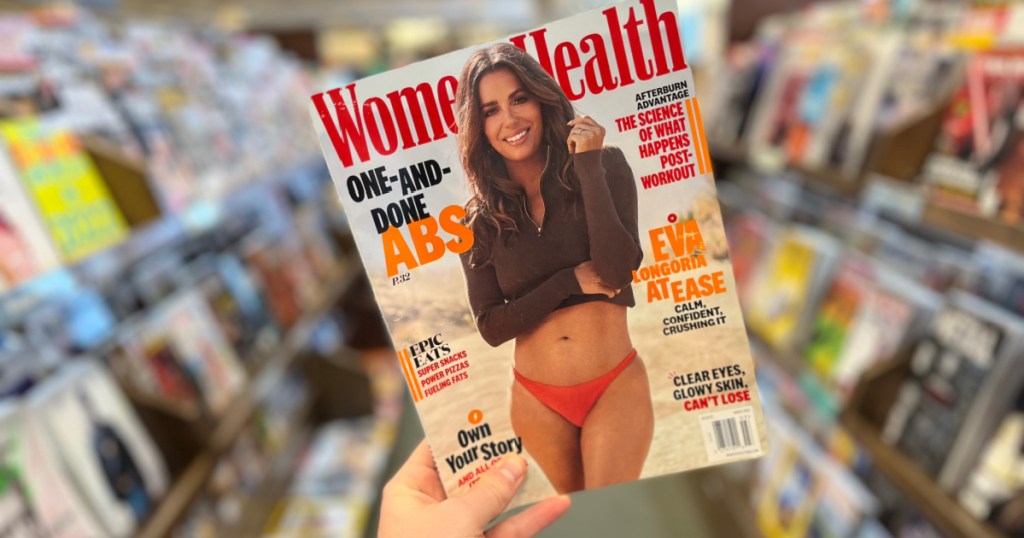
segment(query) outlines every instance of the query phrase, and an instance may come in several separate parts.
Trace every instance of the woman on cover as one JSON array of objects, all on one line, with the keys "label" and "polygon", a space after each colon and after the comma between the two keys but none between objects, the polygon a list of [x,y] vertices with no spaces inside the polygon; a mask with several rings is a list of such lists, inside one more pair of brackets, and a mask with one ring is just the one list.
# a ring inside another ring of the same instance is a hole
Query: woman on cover
[{"label": "woman on cover", "polygon": [[480,334],[493,346],[515,339],[514,380],[511,390],[511,421],[517,434],[559,493],[594,488],[639,478],[653,433],[653,412],[645,366],[633,347],[627,327],[627,308],[636,305],[629,282],[642,257],[638,236],[636,187],[631,169],[620,150],[603,146],[605,130],[589,117],[576,118],[572,106],[554,79],[530,55],[504,42],[476,52],[462,70],[456,99],[461,157],[474,195],[467,205],[469,224],[474,233],[474,247],[462,257],[471,308]]}]

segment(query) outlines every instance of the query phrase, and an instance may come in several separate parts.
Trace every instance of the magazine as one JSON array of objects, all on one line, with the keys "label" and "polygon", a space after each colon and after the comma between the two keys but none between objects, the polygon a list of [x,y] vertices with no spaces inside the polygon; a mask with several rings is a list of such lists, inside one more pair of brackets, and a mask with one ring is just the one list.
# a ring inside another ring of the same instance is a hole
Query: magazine
[{"label": "magazine", "polygon": [[674,2],[643,0],[587,12],[504,40],[451,53],[312,96],[311,113],[328,164],[448,494],[463,492],[503,456],[516,452],[527,458],[528,474],[513,507],[552,495],[761,456],[768,446],[752,360],[737,298],[693,77],[682,48]]},{"label": "magazine", "polygon": [[771,251],[765,255],[743,295],[748,320],[752,330],[776,351],[791,352],[801,349],[810,337],[813,321],[827,284],[838,261],[840,246],[837,241],[826,233],[806,226],[794,225],[780,234]]},{"label": "magazine", "polygon": [[24,188],[34,203],[34,208],[49,231],[49,236],[64,262],[76,262],[89,255],[119,242],[127,236],[128,230],[122,215],[99,174],[78,140],[70,131],[50,127],[32,120],[6,120],[0,123],[0,142],[4,145]]},{"label": "magazine", "polygon": [[105,531],[99,535],[115,537],[131,535],[137,524],[150,514],[159,499],[167,489],[167,473],[157,448],[104,365],[89,359],[82,358],[67,364],[56,374],[32,392],[27,403],[46,434],[45,439],[57,452],[61,469],[65,469]]},{"label": "magazine", "polygon": [[923,337],[916,345],[910,359],[910,376],[902,382],[895,401],[889,411],[882,432],[883,440],[914,456],[914,461],[946,490],[956,491],[963,486],[976,463],[986,441],[996,432],[999,422],[1014,403],[1014,390],[1024,379],[1024,370],[1017,360],[1024,348],[1024,323],[1007,311],[967,293],[956,291],[949,293],[947,304],[932,320]]},{"label": "magazine", "polygon": [[76,489],[74,481],[64,467],[54,447],[38,420],[33,419],[34,408],[25,408],[12,398],[0,402],[0,495],[0,535],[13,538],[78,538],[88,536],[102,536],[106,533]]},{"label": "magazine", "polygon": [[915,340],[925,324],[941,306],[943,297],[919,282],[872,258],[849,252],[844,254],[814,323],[812,333],[805,354],[807,361],[822,379],[833,385],[841,400],[851,395],[862,373],[874,364],[893,356],[902,347]]},{"label": "magazine", "polygon": [[1024,86],[1024,48],[994,50],[977,54],[968,62],[965,83],[952,96],[943,119],[943,125],[934,150],[926,162],[923,173],[925,184],[929,186],[931,201],[948,208],[989,217],[996,217],[1013,224],[1018,223],[1024,210],[1021,200],[1024,189],[1021,172],[1024,153]]}]

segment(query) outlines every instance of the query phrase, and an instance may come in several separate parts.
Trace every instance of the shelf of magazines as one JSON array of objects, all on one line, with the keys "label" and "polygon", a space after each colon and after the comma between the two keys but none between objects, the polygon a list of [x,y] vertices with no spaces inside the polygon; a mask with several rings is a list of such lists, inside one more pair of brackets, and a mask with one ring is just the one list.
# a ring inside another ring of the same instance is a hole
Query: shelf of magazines
[{"label": "shelf of magazines", "polygon": [[849,442],[845,432],[836,424],[834,412],[837,399],[825,390],[823,384],[799,369],[793,361],[768,350],[764,342],[752,333],[752,350],[758,364],[758,387],[762,394],[765,416],[773,441],[768,454],[742,476],[734,469],[724,469],[716,479],[737,498],[746,498],[747,502],[731,507],[732,517],[754,530],[743,535],[773,537],[813,535],[851,537],[870,536],[879,527],[877,505],[858,474],[858,458],[843,444]]},{"label": "shelf of magazines", "polygon": [[944,202],[942,198],[930,198],[924,186],[877,175],[870,176],[861,182],[856,190],[846,191],[835,187],[842,184],[842,180],[827,172],[802,170],[799,176],[807,187],[829,195],[839,194],[853,200],[863,200],[871,189],[880,184],[897,185],[914,199],[911,203],[915,208],[913,214],[902,214],[901,224],[918,227],[941,234],[947,234],[959,239],[961,244],[984,240],[1024,253],[1024,226],[1007,222],[957,208],[952,204]]},{"label": "shelf of magazines", "polygon": [[[852,498],[841,503],[857,508],[853,512],[869,519],[891,511],[885,493],[877,491],[879,479],[871,475],[878,473],[910,504],[899,503],[947,535],[988,537],[1003,536],[990,525],[979,520],[965,509],[962,489],[959,501],[921,468],[916,456],[911,456],[895,440],[885,440],[882,432],[888,422],[896,392],[909,377],[906,353],[892,360],[882,362],[862,375],[851,396],[846,402],[795,355],[769,351],[767,344],[756,335],[751,335],[759,362],[758,379],[764,398],[769,426],[785,433],[774,436],[788,446],[795,437],[810,437],[781,452],[795,453],[782,465],[776,455],[770,455],[762,462],[762,470],[792,464],[793,471],[762,474],[751,491],[760,528],[770,536],[796,525],[822,525],[821,514],[830,511],[819,509],[804,515],[801,523],[793,523],[792,514],[772,515],[794,509],[793,496],[819,499],[823,486],[816,479],[791,479],[801,473],[816,476],[824,465],[830,475],[843,475],[846,482],[854,482],[839,499]],[[901,515],[896,518],[901,526],[910,518]],[[820,452],[827,453],[829,462],[824,464]],[[791,423],[779,429],[779,422]],[[856,528],[851,522],[846,528]]]},{"label": "shelf of magazines", "polygon": [[347,355],[358,359],[354,367],[366,372],[371,383],[373,395],[373,412],[368,416],[333,420],[319,427],[292,478],[285,494],[279,497],[263,529],[263,535],[268,537],[303,536],[365,536],[379,498],[394,446],[398,438],[401,421],[416,417],[406,417],[406,386],[395,360],[394,349],[378,348]]},{"label": "shelf of magazines", "polygon": [[[796,354],[769,350],[771,346],[756,334],[751,335],[755,355],[759,358],[758,380],[770,426],[776,428],[781,413],[768,411],[777,408],[786,410],[784,419],[797,425],[783,428],[786,445],[797,435],[809,435],[814,441],[797,443],[795,462],[805,464],[805,473],[816,474],[823,458],[804,454],[823,451],[843,465],[829,470],[829,475],[855,475],[857,485],[846,487],[848,496],[861,502],[842,501],[873,517],[894,513],[889,522],[898,527],[917,516],[940,531],[952,536],[1003,536],[992,524],[981,521],[978,517],[998,517],[1000,506],[1013,496],[1012,477],[997,474],[1014,460],[1004,449],[1013,444],[1012,427],[1019,418],[1011,411],[1004,417],[1006,395],[1013,395],[1021,377],[1004,358],[1013,356],[1013,344],[996,350],[989,373],[979,381],[986,387],[978,391],[993,397],[972,398],[970,394],[957,395],[964,387],[954,388],[952,409],[929,407],[930,396],[913,397],[919,382],[926,391],[950,370],[949,360],[957,360],[962,380],[977,376],[963,360],[952,356],[958,346],[940,343],[943,331],[957,331],[967,343],[975,340],[964,336],[967,325],[980,323],[986,310],[981,300],[956,292],[946,299],[949,305],[937,313],[927,335],[890,359],[880,361],[860,375],[851,392],[836,393],[835,381],[822,380],[811,363]],[[771,479],[763,475],[751,495],[757,506],[759,524],[770,535],[782,525],[770,512],[793,507],[777,505],[796,490],[805,497],[824,495],[814,480],[805,480],[799,487],[775,477],[776,502],[771,502]],[[941,344],[943,373],[927,371]],[[762,464],[763,470],[779,466],[778,456],[769,455]],[[806,526],[821,524],[817,510],[804,518]],[[892,502],[886,488],[894,489],[904,501]],[[948,425],[952,432],[935,439],[935,431]],[[1012,342],[1019,334],[1008,328],[1004,340]],[[975,417],[957,426],[954,422],[962,416]],[[785,526],[794,524],[787,515]],[[911,364],[911,349],[917,359]],[[994,331],[995,325],[980,328]]]},{"label": "shelf of magazines", "polygon": [[172,241],[186,235],[194,234],[214,228],[230,215],[236,207],[260,192],[279,190],[313,176],[326,177],[327,172],[321,156],[311,156],[267,175],[261,179],[240,185],[214,198],[193,200],[179,211],[165,213],[155,220],[135,230],[122,241],[106,249],[100,251],[73,265],[77,268],[81,268],[97,258],[113,258],[123,265],[155,252]]},{"label": "shelf of magazines", "polygon": [[967,512],[957,500],[939,488],[932,478],[922,471],[912,458],[899,449],[883,441],[881,433],[885,418],[884,410],[893,400],[902,380],[906,375],[908,357],[904,356],[892,361],[878,365],[865,373],[849,404],[840,415],[840,423],[872,457],[873,464],[907,495],[942,532],[952,536],[963,536],[995,538],[1003,535],[990,525],[980,521]]},{"label": "shelf of magazines", "polygon": [[722,163],[748,165],[762,172],[773,173],[789,170],[805,176],[811,186],[850,196],[857,196],[865,185],[865,179],[874,173],[909,181],[917,176],[934,143],[949,98],[940,96],[919,112],[903,117],[899,121],[878,130],[866,143],[860,167],[842,162],[813,164],[801,159],[803,155],[790,147],[772,145],[765,141],[761,143],[712,137],[709,147],[713,159]]},{"label": "shelf of magazines", "polygon": [[873,13],[848,5],[817,5],[812,9],[769,17],[760,22],[756,38],[732,46],[715,80],[720,86],[706,105],[710,150],[720,163],[739,162],[769,173],[794,172],[804,177],[809,186],[856,198],[871,176],[878,175],[926,187],[928,202],[956,212],[949,214],[933,209],[923,221],[972,237],[993,240],[1020,250],[1024,235],[1024,100],[1019,89],[1024,79],[1024,52],[1020,30],[1024,7],[1014,1],[997,7],[957,4],[888,10]]},{"label": "shelf of magazines", "polygon": [[72,280],[88,281],[95,272],[111,273],[128,266],[158,252],[179,240],[216,227],[262,193],[278,190],[284,187],[316,177],[323,177],[327,174],[322,158],[316,156],[268,175],[263,179],[242,185],[218,198],[193,201],[179,212],[162,214],[158,218],[133,229],[118,242],[96,251],[66,266],[53,268],[40,273],[11,288],[0,288],[0,321],[17,317],[20,312],[30,311],[47,298],[46,294],[37,294],[35,290],[36,284],[66,273]]},{"label": "shelf of magazines", "polygon": [[[335,277],[330,279],[328,287],[323,291],[321,301],[305,313],[276,348],[262,356],[252,359],[256,365],[250,381],[216,421],[208,445],[191,463],[172,486],[160,504],[139,529],[138,537],[167,537],[184,516],[209,479],[221,457],[228,451],[255,413],[261,400],[277,386],[290,366],[298,359],[308,343],[314,327],[338,302],[341,298],[363,274],[357,262],[348,259]],[[296,424],[304,423],[303,417],[308,416],[308,406],[296,412]],[[285,449],[282,459],[288,460],[294,449]],[[303,433],[301,429],[295,432],[297,438]],[[275,463],[275,468],[283,464]]]},{"label": "shelf of magazines", "polygon": [[[988,241],[1024,253],[1024,226],[1010,224],[1006,222],[953,208],[938,202],[926,199],[922,188],[918,185],[877,175],[868,175],[862,180],[853,183],[834,170],[815,170],[803,168],[793,168],[791,176],[800,180],[803,186],[827,196],[839,196],[852,201],[861,201],[874,184],[881,182],[899,185],[912,192],[913,204],[917,206],[913,214],[902,216],[906,224],[928,228],[938,233],[952,235],[965,241]],[[739,148],[724,149],[717,152],[712,145],[712,155],[717,161],[745,167],[747,162],[742,156],[743,150]]]},{"label": "shelf of magazines", "polygon": [[980,521],[970,514],[951,496],[937,488],[931,478],[919,470],[912,459],[900,451],[884,443],[874,427],[866,424],[852,412],[841,416],[842,426],[871,454],[873,464],[923,512],[924,516],[946,535],[985,538],[995,538],[1006,536],[988,524]]},{"label": "shelf of magazines", "polygon": [[946,536],[958,536],[984,538],[996,538],[1006,536],[987,523],[981,522],[970,514],[951,496],[939,490],[928,476],[919,470],[911,458],[883,442],[874,428],[864,424],[852,414],[843,416],[843,427],[871,454],[873,463],[910,501],[936,529]]},{"label": "shelf of magazines", "polygon": [[[975,531],[992,532],[992,520],[1019,488],[1012,477],[998,474],[1016,460],[1003,449],[1014,440],[1012,427],[1019,419],[1021,404],[1010,401],[1024,385],[1021,369],[1014,366],[1024,330],[1016,288],[1022,265],[1019,255],[993,246],[968,243],[966,251],[944,242],[945,236],[933,237],[934,244],[889,221],[866,218],[847,202],[839,205],[790,183],[762,177],[752,183],[739,178],[719,184],[719,193],[727,219],[731,258],[758,367],[758,384],[764,401],[781,400],[781,408],[816,442],[789,450],[787,466],[814,475],[807,463],[821,458],[803,455],[823,448],[830,454],[846,454],[840,460],[866,481],[888,513],[898,513],[893,526],[933,524],[955,535],[986,536]],[[796,494],[812,498],[820,494],[809,479],[787,483],[775,478],[779,502]],[[908,364],[909,354],[898,355],[900,349],[914,350],[913,371],[905,367],[881,385],[871,373],[872,365]],[[770,513],[762,480],[755,490],[760,520],[762,507]],[[900,501],[892,503],[882,493],[895,490]],[[764,469],[780,465],[770,454],[763,465]],[[876,502],[866,504],[866,513],[877,514]],[[950,290],[954,282],[971,293]]]},{"label": "shelf of magazines", "polygon": [[237,517],[224,532],[224,536],[257,536],[272,513],[275,503],[284,496],[297,468],[300,464],[303,451],[309,446],[314,434],[314,428],[308,425],[305,420],[310,412],[310,407],[306,406],[293,417],[299,422],[294,431],[289,437],[287,445],[274,457],[256,489],[245,496],[244,504],[239,511]]}]

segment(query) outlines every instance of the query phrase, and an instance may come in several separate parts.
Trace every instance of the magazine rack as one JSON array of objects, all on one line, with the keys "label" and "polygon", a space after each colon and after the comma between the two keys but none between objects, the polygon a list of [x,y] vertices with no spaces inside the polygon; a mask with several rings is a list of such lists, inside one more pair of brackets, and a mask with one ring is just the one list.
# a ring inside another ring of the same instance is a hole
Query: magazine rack
[{"label": "magazine rack", "polygon": [[881,437],[881,431],[890,407],[895,401],[902,382],[909,374],[910,350],[904,350],[891,360],[877,364],[863,374],[847,406],[840,415],[840,423],[852,436],[858,440],[870,455],[875,466],[914,503],[924,516],[946,535],[991,538],[1003,536],[999,531],[969,514],[910,458],[899,449],[884,442]]},{"label": "magazine rack", "polygon": [[[807,185],[812,188],[835,192],[847,197],[857,197],[865,184],[865,179],[873,173],[902,181],[911,181],[916,178],[933,146],[935,138],[940,130],[948,99],[940,98],[919,113],[876,134],[871,142],[861,173],[852,177],[835,167],[815,168],[800,166],[793,167],[807,180]],[[714,159],[726,164],[741,164],[749,161],[747,148],[741,145],[716,142],[712,139],[710,147]]]},{"label": "magazine rack", "polygon": [[875,174],[902,181],[912,181],[918,176],[925,160],[932,150],[936,137],[940,130],[948,99],[940,98],[918,114],[910,116],[903,121],[877,133],[873,138],[860,174],[852,177],[835,168],[815,169],[799,167],[799,171],[809,180],[807,184],[813,188],[823,187],[849,197],[858,197],[866,182],[866,178]]},{"label": "magazine rack", "polygon": [[[128,394],[159,445],[165,448],[165,456],[172,475],[177,477],[158,507],[138,530],[137,537],[166,537],[183,518],[195,499],[199,496],[221,457],[228,452],[257,409],[264,392],[275,385],[274,380],[300,361],[315,324],[337,305],[363,274],[358,264],[350,260],[341,274],[332,279],[320,302],[302,316],[274,351],[256,361],[258,365],[241,393],[220,416],[191,421],[179,406],[138,399],[139,394]],[[296,411],[296,432],[289,436],[289,443],[270,464],[263,485],[253,494],[254,506],[246,506],[235,530],[250,531],[259,526],[269,513],[266,504],[275,501],[286,487],[296,460],[310,434],[308,424],[316,395],[315,390],[308,402]],[[169,447],[159,433],[187,439]],[[245,514],[258,514],[260,518],[246,518]],[[179,461],[176,467],[173,462],[176,457]]]}]

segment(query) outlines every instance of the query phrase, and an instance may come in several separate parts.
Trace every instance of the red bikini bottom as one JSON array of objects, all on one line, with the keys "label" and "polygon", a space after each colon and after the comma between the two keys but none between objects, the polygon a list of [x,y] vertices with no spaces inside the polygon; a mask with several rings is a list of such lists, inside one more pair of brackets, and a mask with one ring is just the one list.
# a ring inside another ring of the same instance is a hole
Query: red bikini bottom
[{"label": "red bikini bottom", "polygon": [[630,365],[637,355],[637,351],[633,349],[620,364],[607,373],[597,378],[580,384],[565,386],[556,386],[536,382],[522,376],[518,371],[514,371],[514,375],[521,385],[543,404],[563,417],[571,423],[578,427],[582,427],[584,421],[589,413],[608,387],[624,369]]}]

